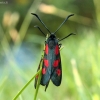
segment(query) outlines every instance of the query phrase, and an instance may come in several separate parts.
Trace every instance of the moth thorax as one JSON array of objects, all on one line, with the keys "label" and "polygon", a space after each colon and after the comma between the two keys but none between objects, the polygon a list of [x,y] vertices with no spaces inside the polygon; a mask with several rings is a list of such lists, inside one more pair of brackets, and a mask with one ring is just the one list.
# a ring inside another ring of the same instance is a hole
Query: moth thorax
[{"label": "moth thorax", "polygon": [[49,48],[52,49],[55,47],[55,41],[54,40],[50,40],[49,43]]}]

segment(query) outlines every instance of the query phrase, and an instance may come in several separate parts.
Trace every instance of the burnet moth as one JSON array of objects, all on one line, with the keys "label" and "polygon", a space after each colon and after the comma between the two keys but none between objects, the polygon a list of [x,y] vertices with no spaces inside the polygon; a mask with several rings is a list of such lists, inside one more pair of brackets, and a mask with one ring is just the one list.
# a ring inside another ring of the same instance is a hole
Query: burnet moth
[{"label": "burnet moth", "polygon": [[[60,52],[61,44],[59,42],[72,35],[76,35],[73,33],[71,33],[65,37],[61,39],[57,39],[56,35],[55,34],[68,19],[70,17],[74,15],[74,14],[69,15],[62,23],[57,29],[54,33],[51,33],[49,29],[47,27],[39,17],[37,14],[34,13],[30,13],[33,15],[38,18],[38,19],[43,25],[47,30],[48,31],[50,35],[49,36],[46,40],[45,42],[45,46],[43,58],[41,58],[40,63],[43,61],[42,66],[42,74],[40,84],[44,86],[45,86],[45,92],[47,88],[50,80],[52,81],[54,85],[59,86],[60,86],[62,78],[62,70],[61,61]],[[37,28],[42,32],[42,34],[46,36],[46,35],[41,29],[39,26],[34,26]],[[37,85],[38,75],[35,79],[35,89]],[[38,70],[40,69],[40,65],[39,64]]]}]

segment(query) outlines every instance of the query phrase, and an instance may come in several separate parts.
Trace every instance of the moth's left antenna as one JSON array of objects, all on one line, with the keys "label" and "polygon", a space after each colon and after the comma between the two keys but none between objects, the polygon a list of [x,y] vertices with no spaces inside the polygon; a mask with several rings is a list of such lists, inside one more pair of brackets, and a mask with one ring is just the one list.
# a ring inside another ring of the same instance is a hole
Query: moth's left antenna
[{"label": "moth's left antenna", "polygon": [[37,14],[33,13],[30,13],[33,15],[37,17],[39,21],[40,21],[50,34],[52,33],[50,31],[47,27],[39,17]]}]

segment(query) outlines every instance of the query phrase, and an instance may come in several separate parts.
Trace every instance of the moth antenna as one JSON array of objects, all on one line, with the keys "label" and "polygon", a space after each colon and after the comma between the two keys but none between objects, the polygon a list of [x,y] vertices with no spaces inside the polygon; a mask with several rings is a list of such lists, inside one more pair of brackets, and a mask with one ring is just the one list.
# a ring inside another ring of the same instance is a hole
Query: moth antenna
[{"label": "moth antenna", "polygon": [[50,31],[47,27],[39,17],[37,14],[33,13],[30,13],[33,15],[37,17],[39,21],[40,21],[50,34],[52,33]]},{"label": "moth antenna", "polygon": [[64,40],[66,38],[67,38],[72,35],[77,35],[73,33],[70,33],[70,34],[63,38],[59,40],[58,41],[58,42]]},{"label": "moth antenna", "polygon": [[55,34],[62,26],[69,18],[70,17],[74,15],[75,14],[72,14],[68,16],[67,17],[58,28],[54,33]]},{"label": "moth antenna", "polygon": [[47,36],[45,34],[37,24],[35,27],[34,25],[34,27],[39,29],[44,36]]}]

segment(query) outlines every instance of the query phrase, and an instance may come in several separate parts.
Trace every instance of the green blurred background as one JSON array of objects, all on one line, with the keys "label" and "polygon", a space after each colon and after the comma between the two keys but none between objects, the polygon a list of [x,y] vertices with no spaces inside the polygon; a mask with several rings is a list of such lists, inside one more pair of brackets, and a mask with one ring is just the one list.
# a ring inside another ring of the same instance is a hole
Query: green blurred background
[{"label": "green blurred background", "polygon": [[[37,13],[50,30],[52,32],[54,32],[67,16],[74,13],[75,15],[68,20],[55,35],[59,38],[61,38],[72,32],[77,34],[70,37],[65,40],[61,41],[64,47],[61,51],[62,65],[62,69],[63,73],[62,78],[62,84],[58,87],[54,86],[51,81],[45,93],[44,86],[40,86],[37,98],[37,100],[100,100],[100,71],[99,73],[100,67],[100,38],[99,40],[100,34],[100,8],[100,4],[99,0],[0,0],[0,100],[12,100],[15,96],[22,88],[35,74],[42,54],[45,38],[41,32],[33,26],[38,24],[46,35],[48,32],[38,20],[37,18],[31,15],[31,13]],[[35,92],[34,85],[34,80],[25,90],[20,96],[17,100],[33,100]]]}]

